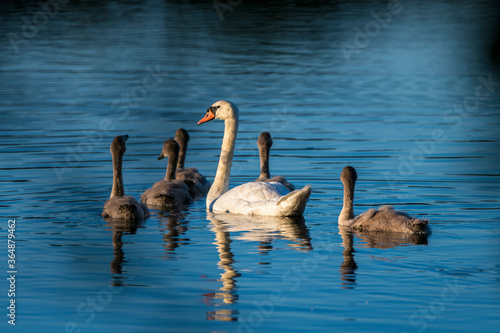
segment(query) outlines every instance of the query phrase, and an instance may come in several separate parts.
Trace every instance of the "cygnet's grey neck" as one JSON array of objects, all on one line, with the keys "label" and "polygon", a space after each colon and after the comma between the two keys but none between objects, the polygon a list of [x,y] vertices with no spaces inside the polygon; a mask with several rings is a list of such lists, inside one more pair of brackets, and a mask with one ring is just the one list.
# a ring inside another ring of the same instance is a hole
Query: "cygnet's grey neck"
[{"label": "cygnet's grey neck", "polygon": [[347,221],[353,219],[354,217],[354,213],[353,204],[354,196],[355,182],[348,182],[350,183],[344,185],[344,190],[343,207],[341,212],[339,216],[339,222],[343,221]]},{"label": "cygnet's grey neck", "polygon": [[269,161],[270,147],[267,145],[261,145],[259,143],[260,168],[261,170],[260,173],[260,178],[264,178],[268,179],[271,178],[269,168]]},{"label": "cygnet's grey neck", "polygon": [[170,151],[168,157],[168,161],[166,173],[164,180],[171,181],[175,180],[175,175],[178,162],[179,154],[174,151]]},{"label": "cygnet's grey neck", "polygon": [[189,139],[189,135],[186,130],[182,129],[178,129],[175,135],[174,140],[179,144],[180,148],[177,166],[178,169],[183,169],[184,167],[186,155]]},{"label": "cygnet's grey neck", "polygon": [[112,154],[113,172],[113,184],[111,193],[110,198],[112,198],[116,196],[124,196],[124,189],[122,171],[122,167],[123,155],[118,152],[114,151]]}]

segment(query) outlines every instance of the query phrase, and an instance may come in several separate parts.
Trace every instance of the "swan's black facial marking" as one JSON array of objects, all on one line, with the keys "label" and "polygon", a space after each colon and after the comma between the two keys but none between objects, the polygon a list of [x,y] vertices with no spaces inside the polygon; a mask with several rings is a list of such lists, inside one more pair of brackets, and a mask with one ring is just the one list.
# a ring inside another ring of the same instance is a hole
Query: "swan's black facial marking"
[{"label": "swan's black facial marking", "polygon": [[211,106],[207,109],[207,113],[211,113],[215,116],[216,115],[216,111],[221,107],[219,106]]},{"label": "swan's black facial marking", "polygon": [[220,108],[220,106],[212,106],[207,109],[207,111],[205,117],[201,119],[198,123],[198,125],[212,120],[215,119],[216,110]]},{"label": "swan's black facial marking", "polygon": [[220,106],[212,106],[206,111],[208,112],[210,111],[215,113],[218,108],[219,110]]}]

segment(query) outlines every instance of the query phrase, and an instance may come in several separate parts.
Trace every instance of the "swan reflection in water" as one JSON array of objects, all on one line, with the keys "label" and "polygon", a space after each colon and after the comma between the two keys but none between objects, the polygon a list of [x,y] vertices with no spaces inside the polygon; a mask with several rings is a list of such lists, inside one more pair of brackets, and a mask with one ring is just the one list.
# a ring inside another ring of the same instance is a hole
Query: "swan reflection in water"
[{"label": "swan reflection in water", "polygon": [[[236,303],[239,299],[236,282],[241,275],[234,266],[234,254],[231,249],[231,233],[239,234],[232,239],[258,242],[259,253],[268,253],[273,249],[272,242],[278,240],[286,240],[291,241],[287,245],[300,251],[307,251],[312,250],[311,239],[303,217],[248,216],[237,214],[213,214],[209,213],[207,218],[211,223],[211,229],[215,234],[215,243],[219,256],[218,265],[223,271],[219,280],[223,284],[220,289],[211,293],[204,294],[206,304],[215,307],[215,311],[209,311],[206,319],[224,321],[238,321],[238,310],[223,308],[216,308],[222,305]],[[222,304],[216,300],[222,300]]]},{"label": "swan reflection in water", "polygon": [[186,245],[190,243],[190,239],[186,237],[186,233],[188,229],[188,222],[186,219],[189,213],[185,212],[181,212],[176,210],[172,210],[167,213],[163,212],[158,212],[158,218],[161,223],[160,231],[162,232],[163,236],[164,245],[165,251],[164,251],[166,259],[171,259],[173,254],[175,254],[175,249],[182,245]]},{"label": "swan reflection in water", "polygon": [[[124,243],[122,239],[124,234],[135,235],[138,228],[142,227],[143,221],[128,221],[116,219],[105,218],[106,223],[112,230],[113,253],[114,257],[110,264],[112,279],[111,284],[114,286],[122,286],[127,278],[123,274],[123,262],[126,262],[123,247]],[[181,245],[190,243],[190,238],[180,238],[188,230],[186,218],[187,213],[181,213],[178,211],[170,211],[169,213],[159,212],[157,216],[159,220],[165,226],[159,230],[163,233],[163,239],[165,242],[165,254],[167,257],[174,253],[176,248]]]},{"label": "swan reflection in water", "polygon": [[112,228],[112,233],[113,253],[114,257],[110,264],[110,267],[112,276],[111,285],[116,286],[123,286],[127,278],[123,275],[123,271],[122,266],[123,262],[126,262],[124,253],[123,248],[123,242],[122,237],[124,234],[128,234],[132,235],[136,233],[137,229],[142,226],[143,221],[130,221],[108,218],[104,218],[108,226]]},{"label": "swan reflection in water", "polygon": [[351,230],[349,227],[339,225],[339,233],[342,239],[342,244],[344,248],[343,253],[343,261],[340,267],[341,289],[354,289],[356,285],[356,279],[355,272],[358,267],[354,259],[354,236],[360,239],[364,242],[363,247],[383,249],[387,249],[399,246],[422,245],[428,245],[428,234],[413,234],[382,232],[359,232]]}]

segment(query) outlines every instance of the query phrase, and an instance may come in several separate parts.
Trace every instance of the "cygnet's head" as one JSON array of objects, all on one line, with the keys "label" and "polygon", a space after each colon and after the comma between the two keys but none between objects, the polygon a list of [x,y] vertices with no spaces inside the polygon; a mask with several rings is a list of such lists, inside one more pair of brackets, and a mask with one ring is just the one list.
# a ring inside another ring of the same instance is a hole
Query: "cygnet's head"
[{"label": "cygnet's head", "polygon": [[160,160],[166,157],[170,158],[178,154],[180,149],[179,145],[175,140],[171,139],[164,141],[162,152],[158,158],[158,160]]},{"label": "cygnet's head", "polygon": [[185,144],[190,140],[190,137],[188,133],[185,129],[181,128],[180,128],[178,129],[177,130],[174,139],[176,141],[180,144],[178,145]]},{"label": "cygnet's head", "polygon": [[262,132],[259,136],[257,143],[258,147],[271,147],[273,143],[273,141],[269,132]]},{"label": "cygnet's head", "polygon": [[222,100],[213,104],[207,109],[206,114],[198,123],[198,125],[216,119],[226,120],[227,119],[236,118],[238,114],[238,108],[232,103],[228,101]]},{"label": "cygnet's head", "polygon": [[115,137],[110,146],[110,150],[112,154],[118,154],[122,157],[126,151],[126,142],[129,136],[127,135],[120,135]]},{"label": "cygnet's head", "polygon": [[354,186],[354,185],[357,180],[357,174],[356,169],[350,166],[345,166],[347,167],[344,167],[341,174],[340,179],[345,187],[349,187]]}]

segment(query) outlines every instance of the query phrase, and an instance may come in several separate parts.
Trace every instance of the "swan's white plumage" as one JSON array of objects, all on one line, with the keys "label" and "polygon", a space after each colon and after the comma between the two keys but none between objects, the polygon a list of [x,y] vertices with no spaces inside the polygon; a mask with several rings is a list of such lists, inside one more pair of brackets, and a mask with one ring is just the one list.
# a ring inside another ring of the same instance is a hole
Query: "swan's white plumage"
[{"label": "swan's white plumage", "polygon": [[276,199],[279,200],[283,196],[291,192],[287,188],[280,183],[276,182],[252,182],[243,184],[232,189],[227,192],[231,197],[237,197],[245,199],[249,201],[270,200]]},{"label": "swan's white plumage", "polygon": [[252,182],[241,185],[230,190],[229,185],[230,171],[234,154],[235,143],[238,129],[239,115],[238,109],[233,103],[226,101],[218,101],[209,108],[206,115],[198,124],[204,123],[213,119],[220,119],[225,121],[225,128],[219,163],[214,181],[207,196],[207,211],[214,212],[233,213],[251,215],[286,216],[293,216],[302,215],[311,193],[311,188],[309,184],[301,189],[290,192],[282,183],[272,182],[268,183],[262,182]]},{"label": "swan's white plumage", "polygon": [[212,207],[212,211],[216,212],[237,213],[235,212],[252,215],[252,208],[256,205],[265,205],[276,202],[283,196],[290,192],[280,183],[275,183],[253,182],[251,183],[245,183],[230,190],[216,200]]},{"label": "swan's white plumage", "polygon": [[309,185],[300,190],[290,192],[283,184],[276,182],[266,183],[268,182],[253,182],[243,184],[228,191],[213,202],[210,208],[212,212],[234,213],[250,215],[289,216],[301,215],[304,211],[307,200],[311,192]]}]

